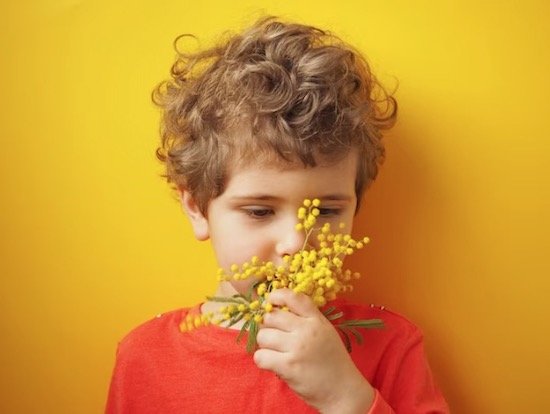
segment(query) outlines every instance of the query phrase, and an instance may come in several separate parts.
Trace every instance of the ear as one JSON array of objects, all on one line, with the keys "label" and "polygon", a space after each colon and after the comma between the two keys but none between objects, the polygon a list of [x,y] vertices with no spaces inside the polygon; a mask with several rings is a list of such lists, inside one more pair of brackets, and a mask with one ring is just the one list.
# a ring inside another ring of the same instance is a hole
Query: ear
[{"label": "ear", "polygon": [[207,219],[200,210],[194,199],[188,191],[180,189],[180,197],[183,209],[190,221],[196,238],[201,241],[207,240],[209,237],[209,228]]}]

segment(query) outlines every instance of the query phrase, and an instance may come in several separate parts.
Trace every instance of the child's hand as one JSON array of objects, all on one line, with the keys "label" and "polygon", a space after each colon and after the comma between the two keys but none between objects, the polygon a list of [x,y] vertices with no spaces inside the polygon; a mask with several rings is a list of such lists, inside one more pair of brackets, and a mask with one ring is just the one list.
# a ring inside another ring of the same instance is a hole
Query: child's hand
[{"label": "child's hand", "polygon": [[323,413],[365,413],[371,405],[374,397],[374,390],[357,369],[333,326],[306,295],[295,293],[287,289],[279,289],[270,293],[269,300],[274,305],[287,306],[291,312],[276,310],[264,315],[264,323],[257,336],[258,349],[254,355],[254,360],[258,367],[272,371],[283,380],[303,399]]}]

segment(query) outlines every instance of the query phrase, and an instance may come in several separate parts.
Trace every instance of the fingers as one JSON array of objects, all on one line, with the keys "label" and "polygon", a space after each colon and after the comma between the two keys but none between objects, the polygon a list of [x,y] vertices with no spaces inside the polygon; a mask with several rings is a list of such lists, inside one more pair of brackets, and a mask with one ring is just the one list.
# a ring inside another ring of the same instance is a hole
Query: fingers
[{"label": "fingers", "polygon": [[261,348],[256,350],[253,356],[253,359],[255,363],[259,368],[272,371],[279,376],[281,376],[281,368],[284,364],[285,354],[269,349]]},{"label": "fingers", "polygon": [[267,328],[264,327],[259,330],[257,337],[257,343],[259,347],[265,349],[269,349],[280,352],[288,352],[289,350],[290,339],[288,333],[282,331],[277,329]]},{"label": "fingers", "polygon": [[291,312],[277,309],[269,313],[264,314],[262,328],[272,328],[277,329],[284,332],[291,332],[300,324],[299,318],[302,318]]},{"label": "fingers", "polygon": [[[285,358],[290,349],[292,341],[289,339],[290,333],[274,328],[266,327],[264,324],[258,332],[256,340],[259,347],[255,352],[253,357],[254,361],[259,368],[274,372],[277,376],[281,377],[281,367],[285,360]],[[280,313],[284,316],[289,316],[298,317],[288,312],[276,311],[266,315],[268,320],[273,316],[273,313]]]},{"label": "fingers", "polygon": [[277,289],[272,291],[269,295],[268,301],[274,305],[283,306],[287,306],[291,312],[299,316],[306,317],[314,316],[318,313],[318,309],[309,297],[301,293],[296,293],[289,289]]}]

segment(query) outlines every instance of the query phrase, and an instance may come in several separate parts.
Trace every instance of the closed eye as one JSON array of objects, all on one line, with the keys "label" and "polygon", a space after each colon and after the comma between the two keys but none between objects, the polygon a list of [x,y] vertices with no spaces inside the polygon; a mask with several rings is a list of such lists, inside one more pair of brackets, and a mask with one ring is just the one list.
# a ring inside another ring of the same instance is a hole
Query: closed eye
[{"label": "closed eye", "polygon": [[243,210],[247,216],[257,220],[264,219],[274,214],[274,212],[272,209],[264,208],[244,208]]},{"label": "closed eye", "polygon": [[327,208],[319,207],[320,214],[319,215],[323,217],[332,217],[340,215],[342,211],[342,209],[338,208]]}]

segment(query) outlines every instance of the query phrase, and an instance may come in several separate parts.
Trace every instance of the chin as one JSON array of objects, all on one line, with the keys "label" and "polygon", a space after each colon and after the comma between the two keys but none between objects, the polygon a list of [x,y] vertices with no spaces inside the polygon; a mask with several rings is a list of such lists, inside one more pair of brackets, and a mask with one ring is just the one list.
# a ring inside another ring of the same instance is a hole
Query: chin
[{"label": "chin", "polygon": [[[258,280],[253,278],[248,278],[250,279],[235,281],[230,281],[226,283],[230,286],[227,287],[232,291],[231,295],[237,294],[241,294],[246,295],[249,293],[252,286]],[[253,295],[254,297],[255,295],[255,291]]]}]

